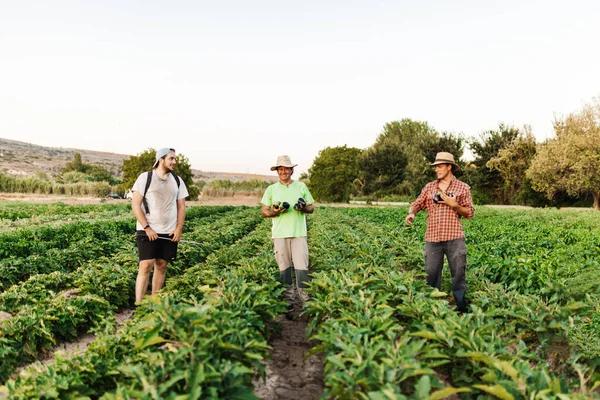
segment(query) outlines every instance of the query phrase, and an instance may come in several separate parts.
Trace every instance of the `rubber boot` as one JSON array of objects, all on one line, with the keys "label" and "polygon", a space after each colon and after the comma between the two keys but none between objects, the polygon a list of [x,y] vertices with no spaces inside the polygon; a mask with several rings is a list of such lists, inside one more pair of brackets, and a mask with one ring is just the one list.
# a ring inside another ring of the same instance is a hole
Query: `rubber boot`
[{"label": "rubber boot", "polygon": [[308,287],[307,283],[309,280],[309,275],[308,277],[309,271],[307,270],[295,270],[297,286],[298,288],[298,292],[301,302],[303,303],[309,300],[310,298],[304,289]]},{"label": "rubber boot", "polygon": [[468,306],[468,302],[465,296],[466,292],[465,290],[458,290],[453,292],[456,301],[456,305],[457,305],[454,311],[460,312],[463,313],[468,311],[467,304]]},{"label": "rubber boot", "polygon": [[293,311],[294,296],[294,292],[292,271],[292,267],[290,267],[280,272],[280,280],[285,288],[283,295],[283,299],[288,305],[288,313]]}]

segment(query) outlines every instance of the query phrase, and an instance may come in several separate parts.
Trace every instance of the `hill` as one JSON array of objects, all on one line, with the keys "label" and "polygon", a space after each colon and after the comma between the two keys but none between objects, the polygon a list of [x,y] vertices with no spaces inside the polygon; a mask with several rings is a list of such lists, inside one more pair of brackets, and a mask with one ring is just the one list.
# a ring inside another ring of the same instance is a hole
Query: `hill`
[{"label": "hill", "polygon": [[[7,139],[0,138],[0,172],[15,176],[34,176],[41,173],[53,176],[58,174],[73,157],[76,152],[81,153],[83,163],[101,166],[111,172],[114,176],[122,177],[121,169],[123,160],[128,159],[130,155],[71,148],[49,147]],[[223,172],[212,172],[193,169],[194,179],[208,181],[219,179],[235,181],[254,179],[273,181],[277,180],[276,176]]]}]

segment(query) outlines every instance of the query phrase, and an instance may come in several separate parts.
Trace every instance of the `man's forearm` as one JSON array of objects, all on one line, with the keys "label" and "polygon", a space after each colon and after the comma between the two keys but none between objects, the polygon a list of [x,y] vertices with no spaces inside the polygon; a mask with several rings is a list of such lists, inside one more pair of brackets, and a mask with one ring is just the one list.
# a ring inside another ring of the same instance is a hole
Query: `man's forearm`
[{"label": "man's forearm", "polygon": [[262,216],[266,218],[272,218],[277,216],[279,214],[275,212],[269,208],[271,207],[265,206],[261,209]]},{"label": "man's forearm", "polygon": [[135,205],[135,203],[132,207],[135,216],[137,221],[139,222],[142,227],[148,225],[147,219],[146,219],[143,211],[141,207],[142,206]]},{"label": "man's forearm", "polygon": [[469,216],[469,209],[466,207],[460,206],[456,206],[458,207],[454,207],[453,210],[463,217],[468,218]]},{"label": "man's forearm", "polygon": [[178,204],[177,223],[177,228],[181,230],[183,230],[185,219],[186,211],[185,204],[181,205]]}]

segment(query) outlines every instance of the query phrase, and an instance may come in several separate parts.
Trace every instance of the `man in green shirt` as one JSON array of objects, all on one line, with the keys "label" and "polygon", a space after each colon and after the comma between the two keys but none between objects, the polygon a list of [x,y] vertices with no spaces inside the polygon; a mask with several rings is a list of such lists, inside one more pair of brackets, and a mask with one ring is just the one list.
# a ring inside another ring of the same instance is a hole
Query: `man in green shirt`
[{"label": "man in green shirt", "polygon": [[269,186],[266,190],[261,200],[263,217],[272,219],[272,237],[274,244],[275,256],[280,272],[281,281],[286,287],[284,294],[284,300],[290,304],[287,310],[292,311],[293,305],[295,288],[293,286],[292,265],[295,271],[298,295],[302,303],[309,299],[304,290],[309,279],[308,274],[309,259],[308,254],[306,214],[314,211],[313,198],[305,184],[291,179],[296,164],[292,164],[289,156],[278,156],[276,165],[271,167],[271,171],[277,171],[279,181]]}]

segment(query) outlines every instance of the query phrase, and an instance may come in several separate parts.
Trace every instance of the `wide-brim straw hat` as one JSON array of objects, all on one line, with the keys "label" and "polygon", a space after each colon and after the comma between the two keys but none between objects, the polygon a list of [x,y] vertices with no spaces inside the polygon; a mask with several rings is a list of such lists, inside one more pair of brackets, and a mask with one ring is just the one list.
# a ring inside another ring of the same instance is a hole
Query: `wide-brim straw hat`
[{"label": "wide-brim straw hat", "polygon": [[270,168],[271,171],[275,171],[278,167],[284,167],[293,168],[298,165],[297,164],[293,164],[291,161],[290,157],[286,155],[281,155],[283,156],[278,156],[276,164]]},{"label": "wide-brim straw hat", "polygon": [[435,161],[429,165],[433,166],[441,164],[449,164],[453,165],[458,168],[459,167],[456,163],[452,154],[447,152],[438,152],[436,155]]}]

